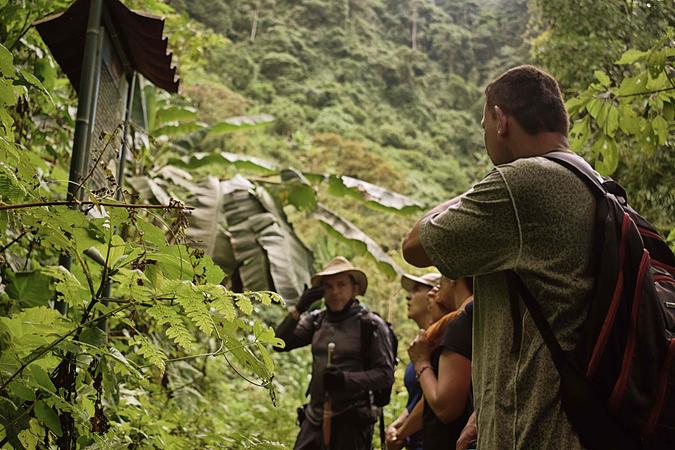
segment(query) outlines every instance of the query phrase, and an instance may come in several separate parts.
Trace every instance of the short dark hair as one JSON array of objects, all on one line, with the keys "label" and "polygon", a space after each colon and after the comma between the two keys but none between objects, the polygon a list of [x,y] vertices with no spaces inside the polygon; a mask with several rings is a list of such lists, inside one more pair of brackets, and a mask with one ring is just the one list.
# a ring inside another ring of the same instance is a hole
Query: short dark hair
[{"label": "short dark hair", "polygon": [[569,124],[569,120],[560,89],[559,85],[555,78],[543,70],[531,65],[523,65],[508,70],[499,76],[486,87],[485,92],[487,109],[492,113],[495,105],[500,107],[507,114],[512,115],[528,134],[533,135],[542,132],[556,132],[567,135]]}]

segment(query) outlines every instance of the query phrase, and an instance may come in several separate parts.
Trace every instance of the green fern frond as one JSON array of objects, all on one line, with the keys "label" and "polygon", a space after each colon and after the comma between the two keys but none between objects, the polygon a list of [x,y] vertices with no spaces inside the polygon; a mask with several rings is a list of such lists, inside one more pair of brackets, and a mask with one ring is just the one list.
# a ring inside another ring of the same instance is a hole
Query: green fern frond
[{"label": "green fern frond", "polygon": [[130,343],[132,345],[137,345],[136,354],[142,356],[148,363],[157,367],[163,372],[165,368],[165,360],[168,358],[161,348],[150,342],[144,335],[136,335]]},{"label": "green fern frond", "polygon": [[159,326],[166,324],[168,324],[168,327],[166,331],[167,336],[174,340],[175,343],[188,350],[191,349],[193,342],[193,336],[188,330],[183,321],[182,317],[178,314],[177,310],[169,306],[159,304],[152,307],[147,310],[148,314],[156,320]]},{"label": "green fern frond", "polygon": [[250,300],[247,295],[243,294],[233,294],[235,299],[236,305],[244,314],[249,315],[253,314],[253,306]]},{"label": "green fern frond", "polygon": [[196,288],[201,292],[208,295],[208,299],[210,302],[210,306],[223,315],[226,321],[230,321],[234,320],[236,316],[236,310],[233,302],[233,298],[227,290],[223,286],[217,285],[203,285]]}]

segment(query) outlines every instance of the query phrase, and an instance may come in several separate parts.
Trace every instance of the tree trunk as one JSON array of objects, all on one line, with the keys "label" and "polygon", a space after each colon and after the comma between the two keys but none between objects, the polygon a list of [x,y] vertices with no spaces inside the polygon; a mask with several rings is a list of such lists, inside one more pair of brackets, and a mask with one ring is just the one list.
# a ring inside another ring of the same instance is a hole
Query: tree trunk
[{"label": "tree trunk", "polygon": [[254,12],[251,31],[250,40],[253,42],[255,39],[257,30],[258,22],[259,17],[260,3],[256,3],[256,8]]},{"label": "tree trunk", "polygon": [[416,51],[417,45],[416,39],[417,29],[417,5],[416,0],[411,0],[411,14],[412,18],[411,29],[411,48]]}]

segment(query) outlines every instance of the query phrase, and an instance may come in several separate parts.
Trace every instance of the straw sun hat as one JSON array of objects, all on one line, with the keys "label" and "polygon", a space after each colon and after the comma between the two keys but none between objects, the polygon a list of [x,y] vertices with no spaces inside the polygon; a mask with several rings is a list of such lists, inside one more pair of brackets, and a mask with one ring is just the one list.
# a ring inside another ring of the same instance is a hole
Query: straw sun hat
[{"label": "straw sun hat", "polygon": [[428,273],[421,276],[420,277],[408,274],[403,274],[401,280],[401,285],[405,290],[410,292],[414,290],[416,284],[420,284],[431,287],[437,287],[440,283],[441,275],[437,273]]},{"label": "straw sun hat", "polygon": [[330,261],[324,266],[323,270],[315,274],[311,278],[311,283],[312,287],[316,287],[320,285],[323,277],[343,273],[347,273],[353,277],[356,283],[357,287],[356,295],[363,295],[366,291],[368,283],[367,278],[364,272],[356,268],[345,258],[340,256],[339,256]]}]

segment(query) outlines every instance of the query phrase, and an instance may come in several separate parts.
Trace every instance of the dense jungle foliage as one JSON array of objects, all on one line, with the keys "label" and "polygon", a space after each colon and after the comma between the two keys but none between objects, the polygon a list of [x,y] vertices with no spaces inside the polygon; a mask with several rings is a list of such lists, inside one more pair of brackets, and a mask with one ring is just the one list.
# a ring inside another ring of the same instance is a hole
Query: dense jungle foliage
[{"label": "dense jungle foliage", "polygon": [[[465,190],[490,169],[479,124],[485,83],[505,69],[521,63],[538,63],[560,78],[572,121],[571,145],[603,174],[613,176],[628,190],[630,202],[675,246],[675,30],[675,6],[671,0],[277,0],[123,0],[126,6],[165,17],[165,30],[181,79],[180,95],[171,96],[144,81],[138,88],[146,116],[133,124],[132,147],[124,181],[111,176],[105,189],[80,188],[78,203],[65,201],[77,103],[75,93],[31,23],[72,4],[66,0],[0,0],[0,448],[290,448],[296,436],[295,408],[303,403],[309,373],[310,351],[272,354],[271,345],[280,345],[271,328],[286,314],[282,302],[294,302],[311,272],[336,254],[345,254],[369,274],[370,287],[364,302],[390,320],[399,334],[401,360],[415,327],[405,317],[405,304],[397,276],[406,267],[399,254],[400,240],[423,209]],[[396,394],[384,413],[389,420],[403,408],[402,364],[397,365]],[[119,128],[95,138],[110,141]]]}]

